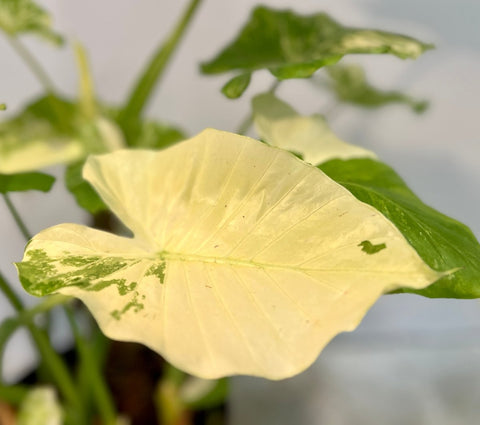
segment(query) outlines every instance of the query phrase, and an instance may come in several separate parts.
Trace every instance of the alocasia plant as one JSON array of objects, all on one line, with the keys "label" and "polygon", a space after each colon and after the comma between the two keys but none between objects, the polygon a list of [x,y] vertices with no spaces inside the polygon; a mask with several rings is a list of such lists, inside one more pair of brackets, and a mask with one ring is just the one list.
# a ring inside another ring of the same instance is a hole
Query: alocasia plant
[{"label": "alocasia plant", "polygon": [[[78,425],[95,422],[97,414],[105,424],[119,423],[116,407],[102,373],[102,334],[89,324],[90,336],[77,323],[78,312],[71,310],[71,296],[82,300],[106,336],[116,340],[140,342],[154,350],[175,367],[167,366],[155,396],[161,420],[168,425],[186,424],[187,410],[209,407],[224,401],[227,381],[207,382],[186,375],[177,368],[203,379],[245,374],[280,380],[305,370],[338,332],[353,330],[380,295],[395,292],[411,292],[430,297],[480,298],[480,245],[467,227],[425,205],[392,169],[381,162],[373,152],[339,139],[321,114],[303,116],[273,93],[281,80],[309,77],[325,66],[327,85],[341,101],[369,108],[399,101],[419,112],[427,105],[395,91],[383,92],[371,87],[360,67],[333,65],[346,55],[362,53],[414,58],[433,46],[410,37],[383,31],[345,27],[324,13],[302,16],[288,10],[257,7],[237,38],[200,69],[207,74],[238,72],[222,89],[227,98],[241,97],[256,70],[268,69],[277,80],[272,90],[252,98],[252,112],[239,132],[247,131],[253,122],[259,140],[210,128],[189,140],[177,126],[144,117],[142,113],[201,0],[191,0],[176,26],[155,52],[122,105],[106,105],[97,98],[85,51],[79,44],[75,49],[80,76],[79,99],[62,99],[39,64],[17,39],[21,35],[36,35],[59,44],[61,39],[52,29],[46,12],[29,0],[0,0],[0,28],[42,83],[46,93],[16,116],[0,123],[0,191],[28,242],[23,259],[16,264],[22,285],[28,293],[47,299],[32,309],[27,309],[2,274],[0,288],[18,313],[0,325],[0,355],[14,331],[25,324],[31,334],[50,378],[61,394],[62,413],[51,390],[0,385],[0,397],[23,406],[18,421],[29,425],[32,416],[25,413],[38,395],[52,406],[50,420]],[[55,162],[67,165],[65,183],[81,206],[98,218],[99,213],[117,217],[134,236],[127,236],[118,224],[96,229],[78,224],[58,224],[31,237],[8,193],[30,190],[49,191],[55,179],[37,171]],[[52,349],[47,334],[33,318],[63,303],[72,331],[81,374],[73,376],[62,358]]]}]

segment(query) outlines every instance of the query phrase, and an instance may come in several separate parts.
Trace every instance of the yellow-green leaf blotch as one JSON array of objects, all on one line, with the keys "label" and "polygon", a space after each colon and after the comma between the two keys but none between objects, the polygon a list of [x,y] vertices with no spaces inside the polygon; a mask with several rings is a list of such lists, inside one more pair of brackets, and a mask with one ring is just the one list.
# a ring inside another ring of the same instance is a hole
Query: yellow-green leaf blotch
[{"label": "yellow-green leaf blotch", "polygon": [[255,97],[252,102],[255,128],[261,139],[271,145],[299,154],[306,162],[317,165],[332,159],[369,158],[376,158],[375,154],[368,150],[345,142],[338,138],[329,128],[324,118],[320,115],[303,116],[298,114],[291,106],[279,99],[271,93],[264,93]]},{"label": "yellow-green leaf blotch", "polygon": [[[55,292],[80,298],[92,312],[105,334],[114,339],[140,342],[154,349],[175,366],[201,378],[214,378],[237,374],[255,375],[277,380],[300,373],[311,364],[325,345],[338,333],[354,329],[370,307],[382,293],[404,286],[423,288],[442,276],[426,265],[393,225],[373,208],[359,201],[318,169],[305,163],[286,151],[271,147],[249,138],[215,130],[206,130],[195,137],[162,151],[124,150],[88,158],[83,174],[111,209],[134,234],[133,238],[121,237],[76,224],[62,224],[42,231],[28,244],[23,261],[17,264],[21,282],[27,291],[35,295],[44,295]],[[386,242],[387,248],[368,256],[358,244],[367,240],[376,245]]]}]

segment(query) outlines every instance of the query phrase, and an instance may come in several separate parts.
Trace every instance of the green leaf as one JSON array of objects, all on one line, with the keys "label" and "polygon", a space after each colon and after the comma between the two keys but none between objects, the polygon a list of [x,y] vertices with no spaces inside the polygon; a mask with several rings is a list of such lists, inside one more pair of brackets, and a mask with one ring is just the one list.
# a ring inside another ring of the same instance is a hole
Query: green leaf
[{"label": "green leaf", "polygon": [[50,17],[46,11],[31,0],[0,0],[0,29],[10,36],[16,36],[26,34],[32,34],[44,39],[57,45],[63,44],[63,40],[61,36],[52,30]]},{"label": "green leaf", "polygon": [[235,77],[230,80],[223,86],[221,90],[224,95],[228,98],[233,99],[240,97],[249,85],[251,78],[251,73],[244,73]]},{"label": "green leaf", "polygon": [[57,163],[68,163],[86,155],[82,142],[75,137],[77,118],[77,109],[74,103],[50,95],[41,98],[28,105],[20,114],[9,120],[0,123],[0,172],[6,174],[35,170]]},{"label": "green leaf", "polygon": [[[17,264],[21,283],[30,294],[41,296],[56,292],[80,298],[88,307],[107,336],[114,339],[140,342],[155,350],[176,367],[196,376],[211,379],[233,374],[247,374],[279,379],[294,375],[310,365],[324,346],[339,332],[354,329],[369,308],[382,293],[406,286],[421,289],[442,276],[425,265],[398,230],[375,209],[362,203],[316,168],[305,163],[287,152],[246,137],[210,129],[193,138],[162,151],[124,150],[88,158],[83,173],[111,210],[134,234],[133,238],[121,237],[76,224],[62,224],[42,231],[28,243],[23,261]],[[374,244],[387,243],[387,248],[369,256],[357,245],[366,240]]]},{"label": "green leaf", "polygon": [[7,109],[7,108],[6,104],[0,104],[0,111],[3,111]]},{"label": "green leaf", "polygon": [[372,86],[367,80],[364,70],[359,65],[337,65],[326,69],[331,79],[331,83],[327,85],[335,94],[340,101],[368,108],[377,108],[394,103],[402,103],[410,106],[413,111],[417,113],[423,113],[428,107],[428,102],[424,100],[418,100],[400,92],[396,91],[382,91]]},{"label": "green leaf", "polygon": [[10,192],[35,190],[38,191],[49,192],[55,181],[54,177],[43,173],[35,172],[29,172],[31,173],[7,174],[0,174],[0,193],[4,194]]},{"label": "green leaf", "polygon": [[432,285],[423,289],[413,289],[403,288],[401,292],[411,292],[430,297],[461,298],[480,298],[480,245],[471,231],[463,224],[438,212],[425,204],[408,188],[400,177],[388,165],[369,159],[353,159],[348,161],[334,160],[323,164],[319,167],[336,181],[345,187],[360,200],[374,207],[387,217],[397,227],[426,263],[436,271],[445,271],[459,268],[456,272],[443,277]]},{"label": "green leaf", "polygon": [[374,153],[363,148],[346,143],[337,137],[328,126],[324,117],[317,114],[306,116],[299,115],[294,109],[271,93],[264,93],[253,98],[252,105],[255,127],[261,139],[273,146],[280,147],[300,156],[303,160],[314,165],[336,158],[347,159],[357,157],[377,157]]},{"label": "green leaf", "polygon": [[260,69],[268,69],[279,79],[310,77],[320,67],[334,64],[345,55],[358,53],[379,54],[392,54],[400,58],[415,58],[433,46],[406,36],[382,31],[346,27],[338,23],[324,13],[302,16],[288,10],[276,10],[261,6],[254,10],[249,20],[238,36],[213,59],[202,64],[201,71],[207,74],[222,73],[237,70],[247,73]]},{"label": "green leaf", "polygon": [[108,209],[107,205],[102,200],[87,181],[84,180],[82,176],[82,171],[85,161],[81,161],[71,164],[66,168],[65,175],[65,183],[68,190],[74,197],[78,205],[92,214],[97,214]]}]

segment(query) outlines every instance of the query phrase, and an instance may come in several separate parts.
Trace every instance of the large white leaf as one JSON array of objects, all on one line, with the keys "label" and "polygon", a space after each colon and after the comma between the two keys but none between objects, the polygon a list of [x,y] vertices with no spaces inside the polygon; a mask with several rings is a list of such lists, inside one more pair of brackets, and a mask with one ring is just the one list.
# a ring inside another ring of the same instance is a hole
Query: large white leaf
[{"label": "large white leaf", "polygon": [[140,342],[154,349],[176,366],[192,374],[206,378],[237,374],[247,374],[279,379],[299,373],[311,364],[325,345],[339,332],[354,329],[369,308],[382,293],[403,286],[422,288],[436,280],[440,275],[426,266],[394,226],[373,208],[362,203],[318,169],[307,164],[285,151],[271,147],[249,138],[215,130],[206,130],[197,136],[163,151],[125,150],[89,158],[83,174],[114,212],[134,234],[134,238],[120,237],[71,223],[55,226],[40,233],[29,243],[23,261],[17,265],[22,283],[28,292],[38,296],[56,292],[81,298],[96,318],[106,335],[115,339]]},{"label": "large white leaf", "polygon": [[365,149],[345,142],[338,138],[329,128],[323,116],[316,114],[309,116],[299,115],[293,108],[270,93],[255,96],[252,102],[255,128],[261,139],[272,145],[300,154],[305,161],[315,165],[334,159],[368,158],[377,158],[374,153]]}]

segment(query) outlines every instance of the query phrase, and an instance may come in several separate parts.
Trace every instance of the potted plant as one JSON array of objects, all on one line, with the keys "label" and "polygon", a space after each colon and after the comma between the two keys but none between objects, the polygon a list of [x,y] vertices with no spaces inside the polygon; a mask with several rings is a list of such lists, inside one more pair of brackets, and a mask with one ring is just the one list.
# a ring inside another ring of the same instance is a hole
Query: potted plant
[{"label": "potted plant", "polygon": [[[381,294],[409,292],[428,297],[478,298],[479,244],[467,227],[424,204],[389,166],[381,162],[373,151],[342,141],[330,128],[324,114],[302,115],[277,95],[279,85],[290,79],[305,78],[330,91],[339,101],[370,108],[398,102],[421,114],[428,104],[397,91],[381,91],[372,86],[359,66],[342,64],[343,57],[358,54],[385,54],[413,60],[434,46],[407,36],[375,29],[346,27],[323,12],[307,15],[258,5],[236,37],[217,56],[200,64],[203,74],[234,73],[221,90],[230,100],[242,96],[256,71],[268,69],[273,79],[270,88],[252,97],[251,111],[233,132],[208,129],[190,137],[177,126],[146,117],[145,108],[202,1],[191,0],[175,26],[144,66],[123,104],[106,104],[97,97],[87,55],[81,43],[73,43],[80,79],[78,98],[64,98],[34,56],[21,41],[23,35],[36,36],[59,46],[64,38],[55,31],[46,11],[31,0],[4,0],[0,2],[0,29],[42,84],[46,93],[0,124],[0,193],[27,242],[23,258],[15,262],[20,283],[28,293],[43,299],[28,309],[17,295],[17,283],[0,276],[2,293],[17,313],[1,322],[0,353],[17,328],[26,327],[42,360],[37,371],[26,382],[0,386],[3,422],[23,424],[79,424],[162,423],[166,424],[223,423],[229,375],[249,375],[278,380],[294,376],[309,367],[329,341],[340,332],[353,330]],[[56,179],[40,170],[51,164],[65,164],[64,183],[79,205],[89,213],[91,225],[59,223],[32,236],[10,196],[11,192],[49,191]],[[67,317],[75,345],[63,357],[51,347],[49,311],[61,309]]]}]

